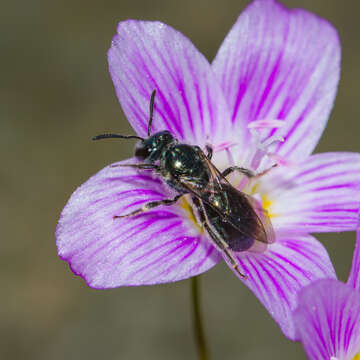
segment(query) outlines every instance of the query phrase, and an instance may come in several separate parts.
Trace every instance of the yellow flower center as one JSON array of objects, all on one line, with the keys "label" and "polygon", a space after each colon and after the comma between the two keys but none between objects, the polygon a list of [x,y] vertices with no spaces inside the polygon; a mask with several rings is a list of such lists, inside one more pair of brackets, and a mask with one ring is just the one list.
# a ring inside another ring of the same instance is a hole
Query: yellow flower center
[{"label": "yellow flower center", "polygon": [[258,199],[260,196],[262,206],[264,210],[266,210],[268,215],[270,219],[275,217],[278,216],[278,215],[273,212],[272,209],[273,203],[273,199],[269,198],[267,194],[265,193],[260,193],[258,192],[259,188],[259,185],[257,184],[253,185],[250,192],[251,195],[257,197],[256,195],[258,195]]},{"label": "yellow flower center", "polygon": [[[199,222],[197,217],[194,212],[196,210],[189,195],[184,195],[178,202],[178,204],[185,212],[186,217],[189,221],[194,227],[198,233],[203,234],[204,232],[204,228]],[[258,192],[258,186],[256,183],[251,189],[251,191],[246,191],[246,189],[243,189],[245,193],[250,193],[262,206],[264,210],[266,210],[267,214],[270,219],[279,216],[272,211],[273,201],[272,199],[268,197],[266,193],[262,193]],[[352,360],[360,360],[360,356],[359,358],[355,358]]]},{"label": "yellow flower center", "polygon": [[274,214],[271,210],[271,207],[273,203],[274,202],[270,199],[268,197],[266,194],[261,194],[262,203],[263,209],[267,211],[268,213],[269,218],[272,218],[278,215]]},{"label": "yellow flower center", "polygon": [[190,198],[186,195],[180,199],[178,203],[183,210],[185,210],[186,215],[189,221],[194,224],[195,228],[201,233],[203,233],[204,229],[203,228],[198,222],[194,213],[194,209],[193,208],[190,204]]}]

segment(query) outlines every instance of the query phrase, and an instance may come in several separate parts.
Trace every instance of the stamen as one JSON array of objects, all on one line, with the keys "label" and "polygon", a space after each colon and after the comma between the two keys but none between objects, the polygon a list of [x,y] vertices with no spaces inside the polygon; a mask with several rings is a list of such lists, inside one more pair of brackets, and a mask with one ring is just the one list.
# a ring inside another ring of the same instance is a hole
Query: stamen
[{"label": "stamen", "polygon": [[264,119],[262,120],[253,121],[248,124],[248,128],[251,129],[271,128],[279,128],[284,126],[286,121],[274,119],[270,119],[268,120]]},{"label": "stamen", "polygon": [[278,154],[272,153],[267,153],[267,156],[271,159],[276,163],[282,166],[286,166],[288,167],[295,166],[295,164],[289,160],[282,156]]},{"label": "stamen", "polygon": [[235,161],[233,157],[232,153],[229,148],[239,145],[238,143],[228,141],[220,144],[214,147],[213,149],[215,153],[226,150],[225,151],[228,159],[228,164],[229,166],[233,166],[235,165]]},{"label": "stamen", "polygon": [[262,143],[261,145],[265,148],[269,147],[270,145],[276,142],[284,142],[284,138],[281,136],[278,135],[274,135],[272,136]]},{"label": "stamen", "polygon": [[214,152],[218,152],[229,149],[230,148],[234,146],[239,145],[237,143],[228,141],[229,142],[225,142],[220,144],[213,147]]},{"label": "stamen", "polygon": [[274,135],[270,137],[263,142],[261,142],[259,132],[254,129],[256,128],[249,128],[250,132],[253,138],[254,146],[255,146],[255,150],[251,157],[250,166],[252,170],[257,170],[264,156],[270,154],[268,150],[269,146],[277,142],[283,142],[284,138],[278,135]]},{"label": "stamen", "polygon": [[235,166],[235,162],[231,152],[228,147],[227,149],[226,147],[226,150],[224,151],[226,151],[230,167],[231,166]]}]

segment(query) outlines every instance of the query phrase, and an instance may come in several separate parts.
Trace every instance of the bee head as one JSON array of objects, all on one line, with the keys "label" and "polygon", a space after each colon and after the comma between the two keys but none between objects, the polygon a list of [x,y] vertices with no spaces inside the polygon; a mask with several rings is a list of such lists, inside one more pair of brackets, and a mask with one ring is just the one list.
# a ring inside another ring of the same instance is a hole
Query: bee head
[{"label": "bee head", "polygon": [[135,148],[135,156],[140,160],[145,161],[154,162],[159,159],[162,152],[166,147],[175,141],[174,137],[169,131],[165,130],[154,134],[145,139],[138,142]]}]

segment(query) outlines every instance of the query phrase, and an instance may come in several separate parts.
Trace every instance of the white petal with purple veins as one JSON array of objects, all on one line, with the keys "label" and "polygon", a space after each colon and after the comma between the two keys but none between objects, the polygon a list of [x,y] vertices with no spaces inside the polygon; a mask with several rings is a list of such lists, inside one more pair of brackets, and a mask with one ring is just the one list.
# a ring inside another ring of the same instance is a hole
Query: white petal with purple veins
[{"label": "white petal with purple veins", "polygon": [[323,131],[334,102],[340,71],[340,46],[337,32],[327,21],[301,9],[290,10],[274,0],[256,0],[251,3],[240,16],[222,44],[213,63],[213,68],[218,76],[232,112],[232,120],[237,126],[238,130],[243,136],[244,145],[248,143],[249,134],[246,130],[249,122],[264,119],[277,119],[286,121],[286,126],[268,131],[267,136],[279,134],[285,138],[285,142],[273,146],[273,150],[284,156],[297,161],[306,158],[314,149]]},{"label": "white petal with purple veins", "polygon": [[308,355],[310,360],[321,360],[333,358],[341,360],[352,360],[355,355],[360,351],[360,295],[349,286],[338,281],[334,280],[321,280],[303,289],[299,298],[299,305],[294,314],[294,317],[300,338]]},{"label": "white petal with purple veins", "polygon": [[58,251],[61,258],[69,262],[73,271],[85,279],[90,286],[96,288],[110,288],[126,285],[145,285],[175,281],[187,278],[203,272],[215,265],[221,258],[209,241],[198,232],[188,218],[185,210],[180,205],[161,206],[143,214],[123,219],[114,219],[113,217],[131,212],[148,202],[174,197],[174,193],[159,179],[151,175],[151,171],[139,172],[130,168],[108,166],[92,177],[75,191],[62,213],[56,232]]},{"label": "white petal with purple veins", "polygon": [[269,210],[272,215],[272,222],[277,231],[282,230],[297,232],[326,232],[355,230],[358,220],[358,211],[360,204],[360,154],[354,153],[324,153],[311,156],[303,162],[293,167],[280,166],[262,179],[259,189],[264,192],[271,204]]},{"label": "white petal with purple veins", "polygon": [[137,133],[141,136],[146,136],[149,113],[150,94],[155,88],[157,92],[155,102],[154,118],[152,131],[169,130],[179,139],[202,146],[209,140],[214,145],[224,141],[230,133],[231,124],[227,107],[222,91],[208,61],[184,35],[169,26],[159,22],[152,22],[128,20],[120,23],[108,54],[109,68],[116,92],[126,117]]},{"label": "white petal with purple veins", "polygon": [[268,249],[263,253],[238,253],[237,257],[241,272],[247,276],[247,279],[243,280],[244,284],[248,286],[263,304],[279,325],[286,336],[292,339],[296,338],[295,328],[292,316],[292,313],[297,305],[297,296],[300,289],[318,279],[325,278],[335,278],[336,276],[330,259],[324,247],[314,238],[308,235],[278,238],[274,244],[268,245]]},{"label": "white petal with purple veins", "polygon": [[360,292],[360,220],[358,223],[358,227],[356,233],[356,241],[352,264],[348,281],[348,284]]}]

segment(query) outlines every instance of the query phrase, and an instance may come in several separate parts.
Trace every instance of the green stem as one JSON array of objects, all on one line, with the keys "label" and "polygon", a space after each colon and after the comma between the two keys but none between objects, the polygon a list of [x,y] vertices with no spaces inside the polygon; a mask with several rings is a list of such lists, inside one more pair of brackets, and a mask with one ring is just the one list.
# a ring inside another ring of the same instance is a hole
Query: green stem
[{"label": "green stem", "polygon": [[199,277],[191,277],[191,293],[193,309],[193,321],[194,333],[198,350],[199,360],[208,360],[210,359],[208,350],[206,344],[205,336],[203,327],[202,320],[200,305],[199,282]]}]

